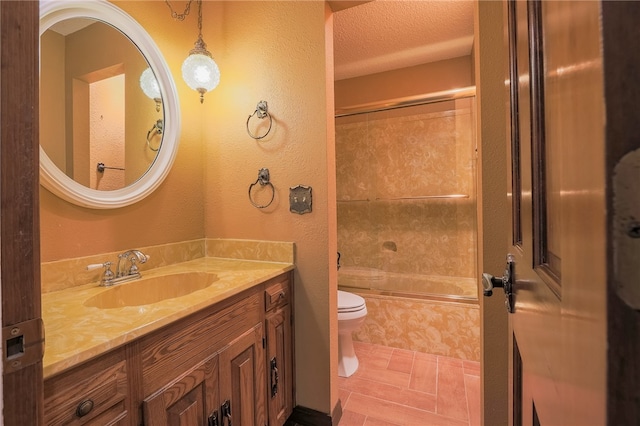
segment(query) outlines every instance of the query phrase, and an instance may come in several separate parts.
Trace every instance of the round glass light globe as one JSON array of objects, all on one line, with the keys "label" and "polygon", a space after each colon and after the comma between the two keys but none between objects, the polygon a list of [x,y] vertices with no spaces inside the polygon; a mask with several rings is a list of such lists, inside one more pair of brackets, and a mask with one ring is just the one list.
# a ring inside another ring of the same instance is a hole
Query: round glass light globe
[{"label": "round glass light globe", "polygon": [[151,99],[159,99],[161,98],[159,86],[154,74],[151,68],[146,68],[142,73],[140,77],[140,85],[145,95]]},{"label": "round glass light globe", "polygon": [[203,54],[190,54],[183,63],[182,70],[183,78],[189,87],[194,90],[199,90],[203,89],[209,91],[215,88],[219,84],[220,78],[220,72],[218,66],[212,58]]}]

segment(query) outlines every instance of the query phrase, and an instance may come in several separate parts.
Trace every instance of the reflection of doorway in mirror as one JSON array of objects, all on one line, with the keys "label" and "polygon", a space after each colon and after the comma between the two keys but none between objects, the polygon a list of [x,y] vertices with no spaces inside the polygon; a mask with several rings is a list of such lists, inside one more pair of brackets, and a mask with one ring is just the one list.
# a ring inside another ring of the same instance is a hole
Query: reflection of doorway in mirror
[{"label": "reflection of doorway in mirror", "polygon": [[[125,161],[125,122],[124,73],[116,76],[97,81],[90,84],[89,93],[90,152],[89,161],[90,188],[102,190],[115,190],[125,186],[125,171],[119,169],[124,169]],[[107,167],[103,172],[99,172],[96,167],[97,163],[102,163]]]}]

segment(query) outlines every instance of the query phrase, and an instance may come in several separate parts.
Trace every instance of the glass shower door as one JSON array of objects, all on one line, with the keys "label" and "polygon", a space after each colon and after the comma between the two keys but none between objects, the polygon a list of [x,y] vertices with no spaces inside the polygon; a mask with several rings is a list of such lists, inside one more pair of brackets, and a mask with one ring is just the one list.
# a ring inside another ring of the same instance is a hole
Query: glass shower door
[{"label": "glass shower door", "polygon": [[475,279],[476,269],[476,225],[475,154],[473,98],[462,99],[337,118],[336,123],[338,217],[338,240],[343,268],[338,280],[341,287],[366,288],[385,293],[413,295],[438,294],[477,298]]}]

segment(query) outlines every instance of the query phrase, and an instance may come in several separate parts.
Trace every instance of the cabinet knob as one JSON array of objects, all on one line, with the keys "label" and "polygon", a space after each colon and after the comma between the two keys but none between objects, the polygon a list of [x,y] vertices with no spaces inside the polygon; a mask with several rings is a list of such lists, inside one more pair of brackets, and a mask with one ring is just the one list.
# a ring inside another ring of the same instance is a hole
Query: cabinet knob
[{"label": "cabinet knob", "polygon": [[91,412],[94,406],[94,403],[90,398],[79,403],[76,409],[76,416],[80,418],[85,416]]}]

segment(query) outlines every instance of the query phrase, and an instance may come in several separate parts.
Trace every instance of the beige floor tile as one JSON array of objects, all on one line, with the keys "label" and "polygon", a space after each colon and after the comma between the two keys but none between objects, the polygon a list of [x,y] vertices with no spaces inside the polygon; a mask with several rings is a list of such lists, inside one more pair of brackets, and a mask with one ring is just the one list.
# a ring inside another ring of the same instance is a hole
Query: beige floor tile
[{"label": "beige floor tile", "polygon": [[339,426],[480,426],[481,409],[480,404],[480,364],[476,362],[410,351],[396,349],[378,345],[357,342],[353,345],[360,360],[360,368],[351,378],[339,378],[339,394],[344,412]]},{"label": "beige floor tile", "polygon": [[366,416],[362,414],[353,412],[346,409],[343,413],[338,426],[363,426],[365,423]]},{"label": "beige floor tile", "polygon": [[432,394],[436,394],[437,390],[437,357],[429,354],[416,353],[414,359],[413,368],[410,381],[410,389]]},{"label": "beige floor tile", "polygon": [[395,386],[370,380],[354,378],[346,384],[344,389],[350,392],[385,400],[410,407],[432,412],[436,411],[436,394],[428,394],[411,390],[404,387]]},{"label": "beige floor tile", "polygon": [[480,378],[479,376],[469,375],[465,374],[464,378],[466,391],[469,415],[469,426],[481,426],[481,397]]},{"label": "beige floor tile", "polygon": [[368,419],[375,419],[382,420],[400,425],[411,426],[468,426],[468,422],[450,418],[425,411],[362,395],[354,393],[350,397],[349,410],[366,415]]},{"label": "beige floor tile", "polygon": [[476,361],[465,361],[467,360],[463,361],[464,373],[466,375],[472,375],[480,377],[480,363]]},{"label": "beige floor tile", "polygon": [[393,423],[373,418],[368,417],[365,421],[364,426],[403,426],[396,423]]},{"label": "beige floor tile", "polygon": [[437,413],[445,416],[468,421],[468,413],[466,395],[462,362],[454,362],[449,359],[443,359],[439,356],[438,361],[437,400]]},{"label": "beige floor tile", "polygon": [[387,368],[390,370],[406,373],[411,373],[412,368],[413,366],[414,352],[405,350],[395,349],[392,354]]}]

